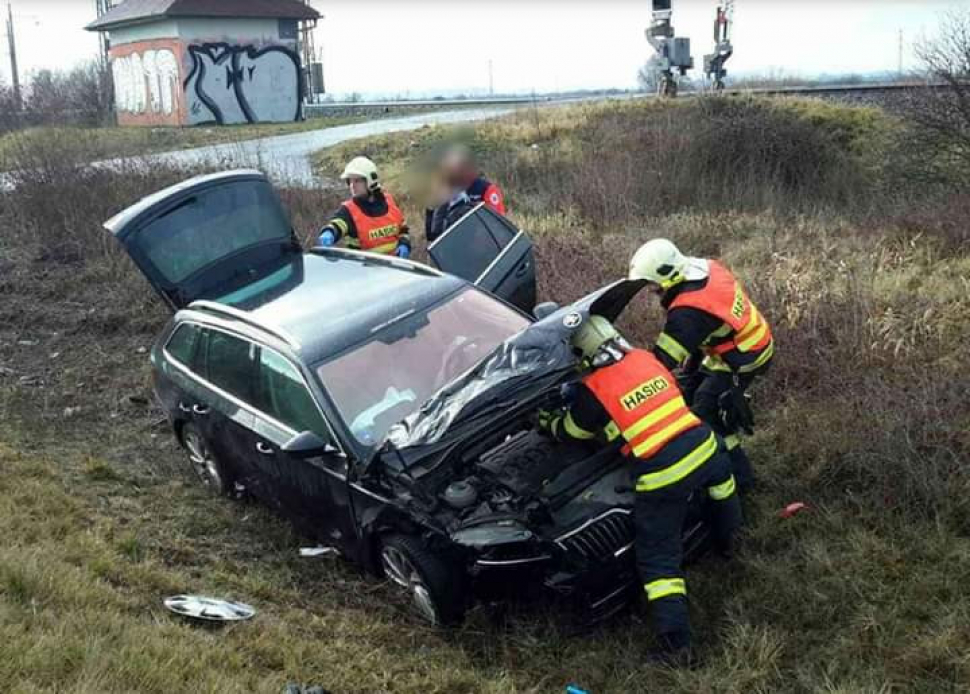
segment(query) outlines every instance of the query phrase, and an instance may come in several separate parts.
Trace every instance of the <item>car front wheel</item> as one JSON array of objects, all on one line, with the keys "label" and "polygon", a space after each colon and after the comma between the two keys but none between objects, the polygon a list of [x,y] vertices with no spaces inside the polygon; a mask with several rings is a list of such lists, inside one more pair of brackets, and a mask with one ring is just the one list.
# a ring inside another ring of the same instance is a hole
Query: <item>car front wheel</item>
[{"label": "car front wheel", "polygon": [[218,496],[229,496],[234,488],[234,483],[225,467],[220,462],[199,429],[192,422],[184,425],[181,434],[181,439],[187,453],[192,471],[204,487],[211,493]]},{"label": "car front wheel", "polygon": [[461,622],[464,616],[466,600],[462,587],[463,583],[456,571],[446,560],[431,551],[417,538],[401,535],[391,535],[384,538],[381,545],[381,563],[386,577],[407,596],[413,609],[424,619],[433,624],[443,626],[454,625]]}]

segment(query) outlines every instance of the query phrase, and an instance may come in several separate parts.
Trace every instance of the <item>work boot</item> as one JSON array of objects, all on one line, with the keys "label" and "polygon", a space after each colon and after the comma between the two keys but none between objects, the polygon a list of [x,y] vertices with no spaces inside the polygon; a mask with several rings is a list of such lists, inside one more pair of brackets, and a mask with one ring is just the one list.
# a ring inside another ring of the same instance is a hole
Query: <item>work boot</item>
[{"label": "work boot", "polygon": [[699,663],[698,659],[691,645],[689,633],[685,632],[672,632],[666,634],[662,634],[657,637],[657,645],[647,651],[646,658],[648,664],[660,665],[677,669],[695,669]]}]

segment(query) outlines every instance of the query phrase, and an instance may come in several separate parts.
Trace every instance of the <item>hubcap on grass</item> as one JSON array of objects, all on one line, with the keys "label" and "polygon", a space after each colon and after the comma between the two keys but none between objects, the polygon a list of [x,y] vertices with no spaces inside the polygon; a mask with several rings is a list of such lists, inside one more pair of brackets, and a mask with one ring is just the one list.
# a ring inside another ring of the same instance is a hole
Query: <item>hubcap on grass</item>
[{"label": "hubcap on grass", "polygon": [[202,483],[209,489],[216,491],[222,489],[222,480],[215,460],[201,436],[192,429],[184,434],[184,441],[193,470]]},{"label": "hubcap on grass", "polygon": [[409,557],[402,551],[395,547],[384,547],[381,554],[383,567],[388,578],[394,583],[410,593],[413,606],[421,616],[433,624],[437,624],[439,619],[428,589]]}]

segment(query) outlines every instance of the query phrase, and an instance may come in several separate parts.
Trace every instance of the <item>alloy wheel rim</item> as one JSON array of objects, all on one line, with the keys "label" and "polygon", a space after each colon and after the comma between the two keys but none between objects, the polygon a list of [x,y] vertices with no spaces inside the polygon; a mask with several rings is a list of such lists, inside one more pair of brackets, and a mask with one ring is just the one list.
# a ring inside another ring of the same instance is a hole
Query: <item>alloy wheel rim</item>
[{"label": "alloy wheel rim", "polygon": [[385,547],[382,551],[382,561],[387,577],[396,585],[408,591],[414,609],[424,618],[433,624],[437,624],[439,620],[437,612],[431,597],[430,592],[414,565],[404,552],[394,547]]},{"label": "alloy wheel rim", "polygon": [[197,476],[204,485],[213,489],[218,489],[221,485],[221,478],[215,461],[203,439],[192,430],[185,434],[184,440],[193,469]]}]

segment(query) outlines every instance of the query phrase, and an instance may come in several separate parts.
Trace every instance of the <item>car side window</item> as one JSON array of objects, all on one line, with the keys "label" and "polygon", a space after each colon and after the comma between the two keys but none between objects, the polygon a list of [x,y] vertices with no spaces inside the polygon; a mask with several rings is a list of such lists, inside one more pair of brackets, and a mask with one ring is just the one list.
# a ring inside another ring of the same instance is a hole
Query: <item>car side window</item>
[{"label": "car side window", "polygon": [[472,213],[466,216],[436,241],[428,251],[431,258],[437,267],[471,282],[477,281],[482,274],[511,242],[518,232],[512,224],[487,208],[481,206]]},{"label": "car side window", "polygon": [[326,440],[330,438],[328,429],[299,371],[288,359],[268,348],[262,348],[260,354],[260,385],[259,404],[261,409],[280,422],[297,432],[312,431]]},{"label": "car side window", "polygon": [[185,366],[191,367],[196,350],[200,342],[202,331],[199,326],[189,323],[184,323],[177,328],[170,338],[165,348],[171,358]]},{"label": "car side window", "polygon": [[468,216],[449,232],[441,237],[429,252],[439,267],[468,281],[474,282],[500,252],[501,247],[477,213]]},{"label": "car side window", "polygon": [[503,218],[490,210],[482,210],[482,216],[483,220],[495,239],[499,245],[503,250],[515,237],[518,231],[508,220]]},{"label": "car side window", "polygon": [[217,330],[209,330],[205,358],[205,378],[214,385],[248,403],[252,403],[254,395],[253,386],[256,347],[253,343]]}]

